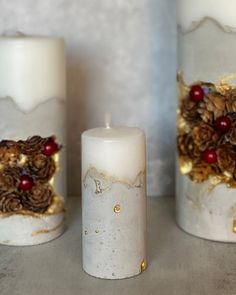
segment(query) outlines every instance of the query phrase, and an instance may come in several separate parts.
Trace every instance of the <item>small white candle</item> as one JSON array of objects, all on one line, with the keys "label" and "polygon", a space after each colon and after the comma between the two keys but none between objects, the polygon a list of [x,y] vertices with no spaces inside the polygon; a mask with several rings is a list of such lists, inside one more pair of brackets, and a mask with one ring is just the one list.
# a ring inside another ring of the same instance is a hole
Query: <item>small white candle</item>
[{"label": "small white candle", "polygon": [[83,267],[86,272],[94,276],[102,278],[117,279],[129,277],[139,274],[146,266],[146,196],[145,173],[146,158],[145,153],[145,138],[144,134],[140,129],[127,127],[113,128],[108,125],[107,128],[98,128],[85,131],[82,135],[82,188],[83,236]]}]

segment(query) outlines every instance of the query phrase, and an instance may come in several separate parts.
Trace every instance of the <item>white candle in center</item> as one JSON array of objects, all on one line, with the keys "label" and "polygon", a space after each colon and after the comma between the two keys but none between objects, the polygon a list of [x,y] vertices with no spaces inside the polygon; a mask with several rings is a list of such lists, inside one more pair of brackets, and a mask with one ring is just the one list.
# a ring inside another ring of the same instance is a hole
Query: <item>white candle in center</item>
[{"label": "white candle in center", "polygon": [[83,267],[86,272],[94,276],[102,278],[115,279],[130,277],[139,274],[146,266],[146,196],[145,173],[146,160],[145,151],[145,138],[144,134],[140,129],[136,128],[123,127],[119,128],[111,128],[108,123],[107,128],[98,128],[89,130],[83,133],[82,138],[82,201],[83,223]]}]

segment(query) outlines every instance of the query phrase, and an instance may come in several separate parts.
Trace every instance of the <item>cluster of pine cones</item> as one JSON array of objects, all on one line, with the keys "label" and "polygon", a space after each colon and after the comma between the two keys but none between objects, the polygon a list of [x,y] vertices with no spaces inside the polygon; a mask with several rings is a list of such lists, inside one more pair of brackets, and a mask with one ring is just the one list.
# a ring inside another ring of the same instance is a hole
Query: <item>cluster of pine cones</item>
[{"label": "cluster of pine cones", "polygon": [[180,159],[184,162],[191,163],[191,168],[187,174],[194,182],[202,182],[208,179],[210,175],[227,176],[228,181],[236,184],[236,89],[228,85],[229,86],[223,88],[217,87],[214,84],[201,82],[197,85],[198,91],[202,89],[202,96],[196,93],[196,98],[191,90],[195,85],[188,87],[184,84],[185,90],[180,98],[179,117],[178,121],[182,123],[178,126],[177,146]]},{"label": "cluster of pine cones", "polygon": [[[49,182],[55,173],[56,171],[56,164],[54,158],[52,155],[59,151],[60,147],[56,143],[54,137],[43,138],[39,136],[33,136],[24,141],[20,141],[4,140],[0,142],[0,212],[4,213],[13,212],[18,212],[24,210],[40,213],[44,213],[52,203],[55,194],[53,189]],[[44,152],[45,148],[51,145],[54,148],[51,153]]]}]

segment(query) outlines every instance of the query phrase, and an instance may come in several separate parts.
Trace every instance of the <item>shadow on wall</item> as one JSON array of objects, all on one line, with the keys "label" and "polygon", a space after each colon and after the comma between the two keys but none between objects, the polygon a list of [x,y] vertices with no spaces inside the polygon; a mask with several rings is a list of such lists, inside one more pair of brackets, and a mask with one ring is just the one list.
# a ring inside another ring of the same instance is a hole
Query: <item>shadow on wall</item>
[{"label": "shadow on wall", "polygon": [[91,118],[91,106],[95,95],[94,92],[97,84],[101,84],[101,80],[102,74],[96,70],[96,63],[94,57],[88,54],[85,56],[84,54],[80,56],[76,54],[72,54],[68,57],[67,72],[67,94],[68,98],[67,109],[67,137],[68,165],[67,169],[68,187],[68,195],[75,196],[80,196],[81,188],[81,136],[82,132],[92,127],[93,125],[93,118]]}]

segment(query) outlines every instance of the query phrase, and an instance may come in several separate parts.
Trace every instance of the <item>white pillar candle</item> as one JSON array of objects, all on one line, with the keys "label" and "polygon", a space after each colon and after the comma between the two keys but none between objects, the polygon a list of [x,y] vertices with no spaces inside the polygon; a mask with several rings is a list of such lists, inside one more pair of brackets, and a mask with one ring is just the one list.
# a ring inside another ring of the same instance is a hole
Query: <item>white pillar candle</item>
[{"label": "white pillar candle", "polygon": [[[57,142],[64,145],[63,150],[52,156],[57,166],[57,171],[51,180],[45,185],[51,185],[54,192],[54,196],[49,206],[45,212],[39,213],[24,208],[13,213],[8,207],[7,212],[0,212],[0,243],[10,245],[34,245],[49,241],[57,237],[63,232],[64,224],[64,208],[63,204],[66,192],[65,175],[65,96],[66,91],[65,86],[65,61],[64,44],[63,40],[59,38],[43,37],[21,36],[4,36],[0,37],[0,114],[1,119],[0,128],[0,141],[5,140],[13,140],[16,142],[37,135],[44,138],[54,135]],[[21,154],[21,161],[15,165],[25,173],[25,168],[32,155],[25,155]],[[2,203],[6,202],[1,194],[0,199],[0,211],[4,210]],[[18,179],[15,187],[20,203],[23,198],[18,196]],[[1,176],[7,164],[3,164],[0,160],[1,164]],[[2,156],[2,151],[0,148],[0,159]],[[10,201],[11,196],[8,196]]]},{"label": "white pillar candle", "polygon": [[[199,81],[210,82],[218,84],[222,78],[236,73],[236,55],[235,51],[236,41],[235,30],[236,32],[236,20],[235,16],[236,6],[236,1],[232,0],[201,0],[197,1],[193,0],[177,0],[178,36],[178,54],[179,66],[178,70],[182,72],[184,79],[188,85]],[[217,179],[210,178],[201,183],[196,183],[189,179],[188,175],[180,175],[179,170],[177,173],[177,196],[176,200],[177,204],[177,219],[180,226],[186,231],[197,236],[213,240],[229,242],[236,242],[236,197],[235,188],[231,188],[227,187],[227,183],[217,183]]]},{"label": "white pillar candle", "polygon": [[119,279],[134,276],[142,272],[146,267],[146,192],[145,171],[146,167],[145,146],[145,138],[144,134],[140,129],[124,127],[120,128],[111,128],[98,128],[85,131],[82,135],[82,216],[83,230],[82,234],[83,238],[83,269],[89,274],[96,277],[110,279]]}]

